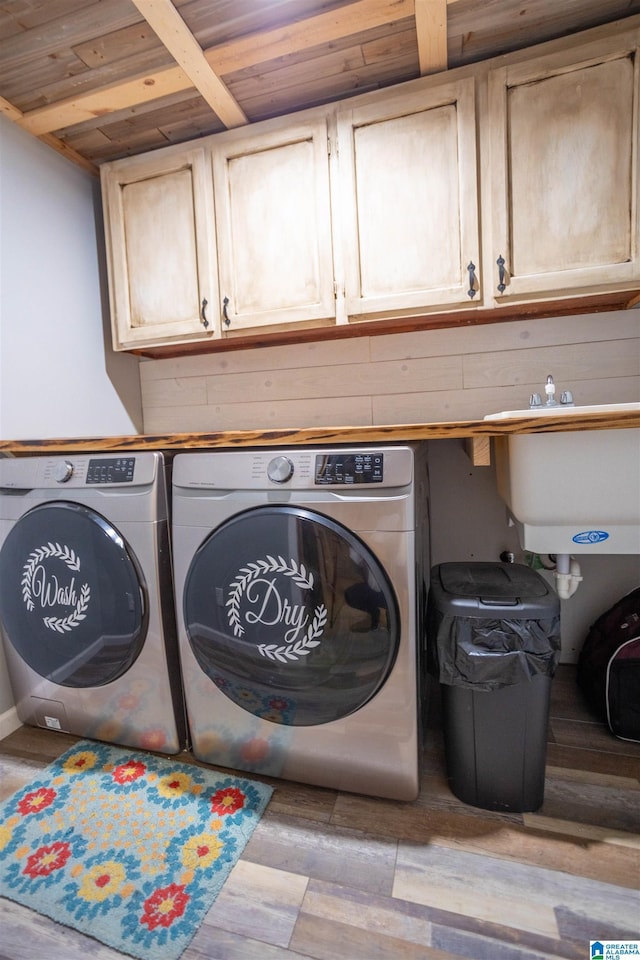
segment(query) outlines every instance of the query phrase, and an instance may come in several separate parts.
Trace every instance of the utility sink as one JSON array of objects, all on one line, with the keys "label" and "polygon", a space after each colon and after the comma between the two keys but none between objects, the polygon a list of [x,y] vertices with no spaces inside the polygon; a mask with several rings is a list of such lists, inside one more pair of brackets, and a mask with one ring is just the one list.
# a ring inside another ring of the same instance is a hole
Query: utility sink
[{"label": "utility sink", "polygon": [[[537,553],[570,554],[640,554],[640,428],[609,429],[509,435],[495,438],[495,455],[499,493],[517,523],[522,547]],[[548,410],[549,414],[611,413],[640,410],[640,402],[554,408]],[[489,415],[485,419],[544,416],[540,411],[528,409]]]},{"label": "utility sink", "polygon": [[484,416],[484,420],[490,420],[525,417],[534,417],[551,415],[556,416],[596,413],[609,413],[635,411],[640,411],[640,402],[630,402],[630,403],[572,406],[564,405],[550,406],[542,405],[533,409],[528,408],[519,410],[505,411]]}]

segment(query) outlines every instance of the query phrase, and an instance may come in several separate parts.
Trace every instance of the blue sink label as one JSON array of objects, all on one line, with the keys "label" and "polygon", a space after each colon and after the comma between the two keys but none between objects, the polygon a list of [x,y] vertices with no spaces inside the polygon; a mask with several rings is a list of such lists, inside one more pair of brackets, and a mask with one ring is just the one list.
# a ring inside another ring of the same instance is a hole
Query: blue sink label
[{"label": "blue sink label", "polygon": [[599,530],[590,530],[581,532],[572,537],[573,542],[580,544],[594,544],[602,542],[608,539],[609,535],[607,532]]}]

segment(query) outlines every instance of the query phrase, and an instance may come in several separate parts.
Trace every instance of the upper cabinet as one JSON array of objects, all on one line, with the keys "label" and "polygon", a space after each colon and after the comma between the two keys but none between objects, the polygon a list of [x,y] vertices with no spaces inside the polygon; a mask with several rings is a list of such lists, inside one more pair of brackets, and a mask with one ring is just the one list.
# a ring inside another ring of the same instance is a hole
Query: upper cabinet
[{"label": "upper cabinet", "polygon": [[104,164],[102,175],[115,349],[155,350],[184,343],[263,342],[272,335],[303,338],[323,329],[389,320],[388,329],[462,323],[536,313],[628,305],[640,294],[639,110],[640,16],[484,63],[478,63],[291,116],[265,121],[150,154]]},{"label": "upper cabinet", "polygon": [[219,135],[212,142],[211,151],[215,200],[222,325],[222,332],[231,334],[252,328],[304,322],[316,324],[336,318],[331,223],[331,195],[329,181],[329,143],[326,117],[314,115],[314,119],[301,122],[274,123],[258,134],[250,127]]},{"label": "upper cabinet", "polygon": [[615,37],[491,71],[488,76],[490,155],[493,295],[497,298],[527,300],[555,295],[573,296],[599,288],[634,289],[640,282],[640,227],[638,195],[638,30]]},{"label": "upper cabinet", "polygon": [[213,194],[207,155],[201,147],[186,146],[106,164],[101,173],[107,245],[114,349],[133,349],[155,344],[211,339],[220,329],[216,312],[218,297],[215,246]]},{"label": "upper cabinet", "polygon": [[471,78],[455,82],[433,83],[428,87],[350,108],[347,104],[338,114],[340,212],[343,224],[346,313],[351,318],[419,310],[439,310],[483,302],[478,280],[480,250],[476,145],[475,81]]}]

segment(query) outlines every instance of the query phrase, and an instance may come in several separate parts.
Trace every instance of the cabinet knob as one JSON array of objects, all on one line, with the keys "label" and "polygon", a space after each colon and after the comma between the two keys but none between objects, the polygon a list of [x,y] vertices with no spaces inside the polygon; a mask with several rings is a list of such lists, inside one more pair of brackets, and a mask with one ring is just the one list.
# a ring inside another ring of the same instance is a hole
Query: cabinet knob
[{"label": "cabinet knob", "polygon": [[209,322],[206,316],[205,312],[208,302],[206,298],[203,298],[201,308],[201,321],[205,329],[209,326]]}]

